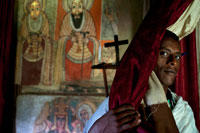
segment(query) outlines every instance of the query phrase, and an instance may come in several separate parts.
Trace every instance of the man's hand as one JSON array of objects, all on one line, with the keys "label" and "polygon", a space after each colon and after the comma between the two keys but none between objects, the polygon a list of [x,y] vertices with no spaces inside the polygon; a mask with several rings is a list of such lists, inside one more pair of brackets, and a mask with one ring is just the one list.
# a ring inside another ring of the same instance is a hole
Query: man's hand
[{"label": "man's hand", "polygon": [[137,111],[130,105],[125,104],[113,110],[111,110],[104,115],[95,122],[89,131],[89,133],[119,133],[124,131],[129,130],[138,125],[141,123],[140,115],[138,111]]}]

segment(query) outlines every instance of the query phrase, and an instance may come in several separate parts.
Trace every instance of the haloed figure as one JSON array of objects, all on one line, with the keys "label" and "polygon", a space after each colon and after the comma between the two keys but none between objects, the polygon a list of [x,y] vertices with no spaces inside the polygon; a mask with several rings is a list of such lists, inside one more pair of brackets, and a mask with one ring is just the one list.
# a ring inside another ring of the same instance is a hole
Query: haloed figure
[{"label": "haloed figure", "polygon": [[17,84],[28,85],[51,85],[52,81],[52,45],[50,40],[49,31],[49,26],[48,19],[43,9],[46,6],[41,4],[43,3],[37,0],[25,0],[25,4],[24,10],[25,14],[22,20],[17,50],[16,74],[16,82]]},{"label": "haloed figure", "polygon": [[96,29],[93,18],[92,17],[89,11],[89,10],[93,3],[93,0],[71,0],[71,2],[66,3],[67,7],[66,12],[67,10],[67,15],[64,17],[63,22],[61,27],[59,43],[58,47],[58,51],[62,51],[61,53],[57,51],[57,57],[56,61],[59,61],[60,58],[63,58],[62,55],[65,55],[65,58],[64,63],[60,62],[56,62],[56,66],[55,70],[60,70],[56,68],[58,68],[59,68],[64,71],[64,77],[61,70],[56,73],[56,79],[58,84],[62,81],[88,80],[93,76],[96,74],[92,72],[91,66],[96,62],[97,64],[98,60],[98,53],[99,43],[96,36]]}]

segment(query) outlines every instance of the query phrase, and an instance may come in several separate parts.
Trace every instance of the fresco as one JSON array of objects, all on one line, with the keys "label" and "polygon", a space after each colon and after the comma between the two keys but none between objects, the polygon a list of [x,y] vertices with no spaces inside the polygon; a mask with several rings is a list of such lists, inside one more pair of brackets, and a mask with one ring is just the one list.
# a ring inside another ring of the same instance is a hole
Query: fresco
[{"label": "fresco", "polygon": [[[113,41],[113,35],[118,34],[117,19],[117,10],[115,0],[110,1],[104,0],[57,0],[53,1],[49,0],[19,0],[16,2],[17,6],[17,14],[18,40],[16,66],[15,83],[22,86],[22,90],[26,92],[52,91],[64,91],[68,90],[68,86],[71,85],[76,86],[81,84],[82,85],[92,86],[96,83],[96,87],[100,88],[104,87],[102,70],[96,69],[91,69],[91,66],[104,62],[108,63],[115,62],[115,50],[111,48],[104,48],[104,43]],[[107,76],[109,85],[111,84],[116,70],[108,70]],[[98,91],[94,91],[93,93],[98,93]],[[87,89],[96,90],[90,88]]]},{"label": "fresco", "polygon": [[53,61],[52,63],[53,55],[53,43],[49,33],[49,21],[47,16],[45,12],[45,4],[40,1],[36,0],[28,0],[30,1],[25,1],[24,5],[24,9],[23,7],[25,13],[23,17],[21,22],[21,26],[18,39],[17,59],[16,72],[17,70],[16,77],[16,83],[20,83],[23,85],[36,85],[40,84],[45,85],[51,85],[53,77],[52,73],[53,69],[52,70]]},{"label": "fresco", "polygon": [[63,81],[88,80],[90,78],[95,75],[95,73],[93,73],[91,68],[92,64],[97,64],[98,62],[98,52],[99,44],[97,38],[95,24],[90,12],[89,11],[93,3],[93,0],[88,1],[86,5],[80,0],[74,0],[72,1],[63,1],[63,6],[65,10],[67,13],[63,20],[61,27],[60,34],[60,39],[59,39],[57,52],[56,59],[56,63],[55,69],[58,71],[55,71],[55,82],[60,84],[60,80]]},{"label": "fresco", "polygon": [[51,133],[55,132],[60,129],[64,132],[69,133],[81,133],[86,123],[95,111],[98,106],[102,101],[105,97],[91,97],[61,96],[41,96],[27,95],[25,96],[19,96],[17,100],[16,126],[16,133]]},{"label": "fresco", "polygon": [[104,0],[102,6],[102,26],[101,30],[102,28],[101,35],[101,40],[113,40],[114,35],[118,35],[118,15],[117,4],[116,0]]},{"label": "fresco", "polygon": [[[16,63],[15,84],[21,86],[23,92],[64,92],[62,93],[80,92],[92,94],[97,93],[103,93],[104,83],[103,73],[101,69],[91,69],[92,66],[103,62],[108,63],[114,63],[116,54],[114,47],[105,48],[103,44],[114,41],[114,35],[118,35],[121,40],[128,39],[130,42],[138,27],[142,20],[143,3],[135,0],[129,0],[125,1],[119,0],[42,0],[16,0],[16,23],[18,31],[17,33],[18,38]],[[111,86],[116,70],[109,69],[106,71],[107,75],[108,85]],[[128,45],[118,47],[120,48],[120,58],[122,57]]]}]

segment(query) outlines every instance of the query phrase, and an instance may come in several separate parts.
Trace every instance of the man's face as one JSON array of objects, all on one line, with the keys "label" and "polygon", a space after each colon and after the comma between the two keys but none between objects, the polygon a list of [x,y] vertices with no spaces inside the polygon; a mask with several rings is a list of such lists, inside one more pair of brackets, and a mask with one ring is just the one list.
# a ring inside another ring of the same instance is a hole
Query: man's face
[{"label": "man's face", "polygon": [[179,42],[169,37],[166,37],[161,43],[161,45],[158,57],[157,63],[154,70],[159,79],[165,88],[173,84],[174,81],[177,73],[179,69],[180,65],[180,61],[181,55],[180,46]]},{"label": "man's face", "polygon": [[80,15],[83,11],[83,4],[82,0],[74,0],[72,4],[72,14],[74,15],[75,19],[78,18],[80,18]]},{"label": "man's face", "polygon": [[31,3],[29,8],[31,17],[33,19],[37,19],[40,14],[40,4],[36,1],[35,1]]}]

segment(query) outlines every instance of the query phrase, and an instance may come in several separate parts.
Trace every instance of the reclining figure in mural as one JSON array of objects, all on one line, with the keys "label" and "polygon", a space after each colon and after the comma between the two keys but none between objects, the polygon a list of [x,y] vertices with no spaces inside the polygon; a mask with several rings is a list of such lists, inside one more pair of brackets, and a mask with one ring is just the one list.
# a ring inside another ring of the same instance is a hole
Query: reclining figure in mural
[{"label": "reclining figure in mural", "polygon": [[95,75],[90,67],[94,64],[97,64],[98,60],[98,52],[99,44],[96,35],[96,31],[94,22],[92,17],[89,11],[93,3],[93,0],[66,0],[68,1],[63,1],[63,6],[67,13],[63,20],[61,27],[60,34],[60,36],[56,58],[55,75],[56,84],[58,84],[63,81],[88,80]]},{"label": "reclining figure in mural", "polygon": [[22,20],[19,38],[18,39],[17,55],[16,68],[16,76],[15,80],[16,84],[25,85],[51,85],[52,83],[52,58],[53,60],[52,44],[50,40],[49,29],[49,24],[48,19],[44,11],[45,5],[45,4],[44,0],[26,0],[24,3],[24,10],[25,14]]}]

